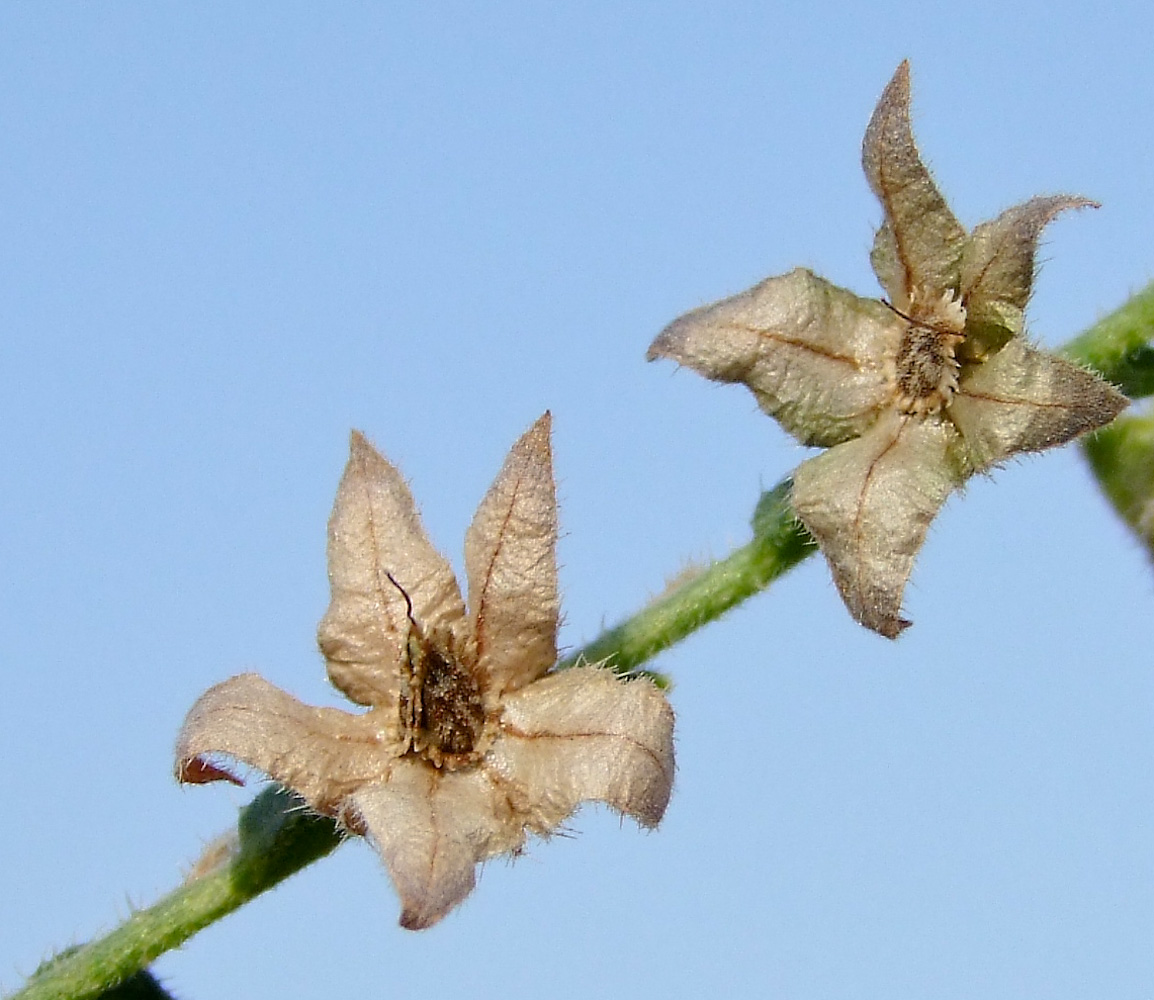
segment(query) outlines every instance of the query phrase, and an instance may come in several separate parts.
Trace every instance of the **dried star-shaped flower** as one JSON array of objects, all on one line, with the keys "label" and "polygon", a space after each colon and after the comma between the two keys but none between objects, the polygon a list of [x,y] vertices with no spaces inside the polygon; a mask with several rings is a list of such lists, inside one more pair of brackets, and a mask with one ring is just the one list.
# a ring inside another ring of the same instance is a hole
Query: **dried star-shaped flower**
[{"label": "dried star-shaped flower", "polygon": [[467,610],[450,565],[427,541],[412,498],[399,472],[356,432],[329,525],[329,572],[333,598],[317,635],[333,685],[369,711],[359,714],[305,705],[253,673],[234,677],[206,691],[189,713],[177,743],[177,777],[193,783],[232,777],[209,759],[221,753],[249,764],[296,791],[312,808],[374,841],[404,904],[400,924],[411,929],[430,927],[474,887],[476,863],[523,847],[528,833],[548,835],[584,801],[602,801],[650,828],[659,822],[669,799],[673,776],[672,709],[649,680],[625,680],[592,665],[553,673],[559,612],[555,553],[557,518],[547,413],[514,446],[466,534]]},{"label": "dried star-shaped flower", "polygon": [[669,357],[717,381],[746,383],[761,407],[802,443],[829,449],[796,469],[792,498],[796,513],[821,547],[846,606],[859,622],[893,639],[910,623],[901,616],[902,593],[929,524],[950,493],[976,472],[986,471],[1015,454],[1047,449],[1110,422],[1128,403],[1124,396],[1095,375],[1023,340],[1024,312],[1034,279],[1036,243],[1044,226],[1063,210],[1094,205],[1086,199],[1068,196],[1036,197],[967,233],[953,215],[920,158],[910,126],[909,64],[903,62],[881,97],[863,139],[863,170],[886,215],[871,252],[871,263],[889,301],[864,299],[802,269],[768,279],[746,292],[687,314],[667,327],[651,345],[648,358]]}]

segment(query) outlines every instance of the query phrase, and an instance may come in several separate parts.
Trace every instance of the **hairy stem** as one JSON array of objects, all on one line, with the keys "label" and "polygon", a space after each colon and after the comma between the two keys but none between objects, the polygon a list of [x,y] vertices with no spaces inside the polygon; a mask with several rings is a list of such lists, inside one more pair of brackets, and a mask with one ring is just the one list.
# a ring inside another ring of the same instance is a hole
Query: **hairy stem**
[{"label": "hairy stem", "polygon": [[[211,870],[184,884],[154,905],[136,913],[107,936],[44,964],[10,1000],[81,1000],[98,996],[126,980],[149,962],[335,848],[342,838],[333,821],[306,812],[301,801],[276,785],[263,792],[240,813],[235,848]],[[817,550],[815,544],[797,520],[789,504],[790,480],[785,480],[761,497],[753,518],[753,540],[657,598],[635,615],[603,633],[557,665],[562,668],[581,662],[607,662],[620,673],[635,673],[645,662],[756,593]],[[1154,282],[1063,348],[1067,357],[1093,368],[1133,398],[1154,394],[1154,349],[1148,344],[1154,329]],[[1099,476],[1103,475],[1102,447],[1094,455]],[[660,685],[669,685],[660,674],[651,674]]]},{"label": "hairy stem", "polygon": [[1148,412],[1135,416],[1124,415],[1083,442],[1083,449],[1102,490],[1117,512],[1150,554],[1154,557],[1154,415]]},{"label": "hairy stem", "polygon": [[[813,552],[817,546],[795,516],[789,503],[790,480],[784,480],[761,497],[753,517],[754,539],[725,558],[715,561],[655,600],[632,617],[605,632],[558,664],[563,668],[582,662],[606,662],[619,673],[633,673],[640,665],[761,590]],[[661,686],[668,686],[668,681],[660,674],[649,674]]]},{"label": "hairy stem", "polygon": [[[1110,425],[1084,438],[1081,446],[1102,491],[1148,552],[1154,555],[1154,415],[1147,413],[1123,414]],[[1063,352],[1070,358],[1094,368],[1134,399],[1154,394],[1154,348],[1148,343],[1154,330],[1154,286],[1153,282],[1065,347]]]},{"label": "hairy stem", "polygon": [[44,964],[10,1000],[82,1000],[100,996],[126,980],[152,960],[337,847],[342,839],[333,822],[306,811],[303,800],[275,785],[263,791],[239,815],[236,838],[229,837],[219,861],[198,877],[192,878],[147,909],[136,912],[110,934]]},{"label": "hairy stem", "polygon": [[1134,400],[1154,394],[1154,349],[1149,342],[1154,331],[1154,281],[1061,349],[1068,358],[1093,368]]}]

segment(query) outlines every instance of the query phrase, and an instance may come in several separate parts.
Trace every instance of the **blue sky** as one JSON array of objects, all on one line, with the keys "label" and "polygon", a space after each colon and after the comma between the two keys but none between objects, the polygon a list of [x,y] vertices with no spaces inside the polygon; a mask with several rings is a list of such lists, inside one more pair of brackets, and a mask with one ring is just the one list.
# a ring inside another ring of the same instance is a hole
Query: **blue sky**
[{"label": "blue sky", "polygon": [[[249,791],[174,786],[170,748],[187,707],[210,684],[252,668],[312,704],[337,704],[313,640],[327,597],[324,527],[353,426],[362,429],[409,477],[431,536],[457,566],[470,516],[513,441],[545,408],[553,411],[563,527],[564,644],[574,646],[635,609],[686,564],[743,544],[755,498],[806,456],[742,392],[642,358],[652,336],[680,312],[801,264],[866,295],[877,291],[866,257],[879,213],[858,166],[861,136],[875,101],[901,58],[912,59],[916,135],[957,215],[971,225],[1037,193],[1083,193],[1104,205],[1053,224],[1029,318],[1035,339],[1060,344],[1154,277],[1154,85],[1146,4],[868,4],[9,4],[0,9],[0,372],[0,589],[1,668],[0,985],[11,988],[53,948],[86,939],[174,885],[202,844],[230,824]],[[825,997],[1149,997],[1154,984],[1154,679],[1147,640],[1154,590],[1148,561],[1108,510],[1074,448],[1013,464],[954,498],[934,525],[906,598],[915,626],[891,644],[853,625],[817,559],[658,661],[677,683],[679,776],[665,824],[652,835],[593,807],[514,864],[491,862],[471,900],[431,932],[402,932],[393,889],[368,847],[355,842],[160,961],[157,971],[186,1000],[355,993],[460,995]]]}]

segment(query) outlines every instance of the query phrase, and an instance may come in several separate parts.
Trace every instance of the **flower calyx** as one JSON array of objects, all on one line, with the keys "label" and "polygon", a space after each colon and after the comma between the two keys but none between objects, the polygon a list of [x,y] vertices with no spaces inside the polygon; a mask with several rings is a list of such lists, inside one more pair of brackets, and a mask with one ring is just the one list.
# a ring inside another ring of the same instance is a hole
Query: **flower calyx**
[{"label": "flower calyx", "polygon": [[887,299],[862,298],[803,269],[767,279],[746,292],[688,313],[662,331],[649,348],[648,359],[668,357],[716,381],[745,383],[762,409],[802,443],[827,449],[796,469],[792,499],[795,511],[822,549],[844,602],[856,621],[892,639],[911,623],[900,614],[904,589],[930,523],[948,496],[975,473],[987,471],[1014,455],[1048,449],[1111,422],[1129,401],[1095,374],[1026,342],[1024,315],[1036,272],[1035,251],[1043,228],[1063,210],[1097,206],[1086,198],[1061,195],[1034,198],[967,232],[954,216],[920,157],[910,125],[909,63],[902,63],[880,98],[863,138],[862,168],[885,214],[869,258]]},{"label": "flower calyx", "polygon": [[548,836],[584,801],[601,801],[650,828],[660,821],[670,797],[673,776],[672,711],[664,695],[648,679],[626,680],[594,665],[553,672],[559,612],[556,563],[557,513],[550,447],[550,416],[545,413],[513,447],[466,534],[467,607],[451,568],[425,536],[411,493],[397,470],[355,431],[329,525],[328,556],[332,601],[318,628],[318,640],[333,684],[366,712],[310,707],[253,673],[233,677],[208,690],[191,708],[175,748],[177,778],[190,783],[236,778],[212,759],[227,756],[258,769],[295,792],[314,810],[373,842],[402,898],[401,926],[418,930],[435,924],[473,890],[476,864],[499,854],[520,853],[529,835]]}]

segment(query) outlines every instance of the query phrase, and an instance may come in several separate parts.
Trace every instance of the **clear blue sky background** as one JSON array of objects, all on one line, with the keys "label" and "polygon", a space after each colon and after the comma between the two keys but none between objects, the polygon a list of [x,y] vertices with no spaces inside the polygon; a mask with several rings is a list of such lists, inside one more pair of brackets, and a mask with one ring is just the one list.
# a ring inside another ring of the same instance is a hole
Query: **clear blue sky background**
[{"label": "clear blue sky background", "polygon": [[[801,264],[868,295],[878,292],[866,258],[879,213],[859,170],[859,144],[873,104],[901,58],[913,60],[917,136],[957,214],[971,225],[1037,193],[1084,193],[1105,206],[1055,223],[1030,317],[1034,337],[1060,344],[1154,277],[1154,18],[1147,3],[973,3],[945,7],[905,0],[864,4],[7,4],[0,8],[0,634],[0,984],[11,988],[54,947],[84,940],[163,892],[251,793],[218,786],[178,790],[171,777],[171,745],[187,707],[211,683],[252,668],[311,703],[336,704],[312,637],[327,600],[324,527],[353,426],[363,429],[410,477],[432,537],[458,566],[466,524],[512,442],[546,407],[554,411],[568,647],[632,611],[685,564],[743,544],[756,496],[805,456],[741,391],[642,360],[650,337],[680,312]],[[345,995],[877,998],[1151,997],[1154,986],[1154,684],[1150,640],[1154,577],[1071,447],[976,480],[936,521],[907,597],[915,626],[895,645],[853,625],[818,559],[658,661],[677,681],[679,776],[665,825],[652,835],[593,807],[515,864],[489,863],[475,896],[432,932],[400,931],[396,898],[374,855],[358,841],[159,961],[158,971],[184,1000]]]}]

